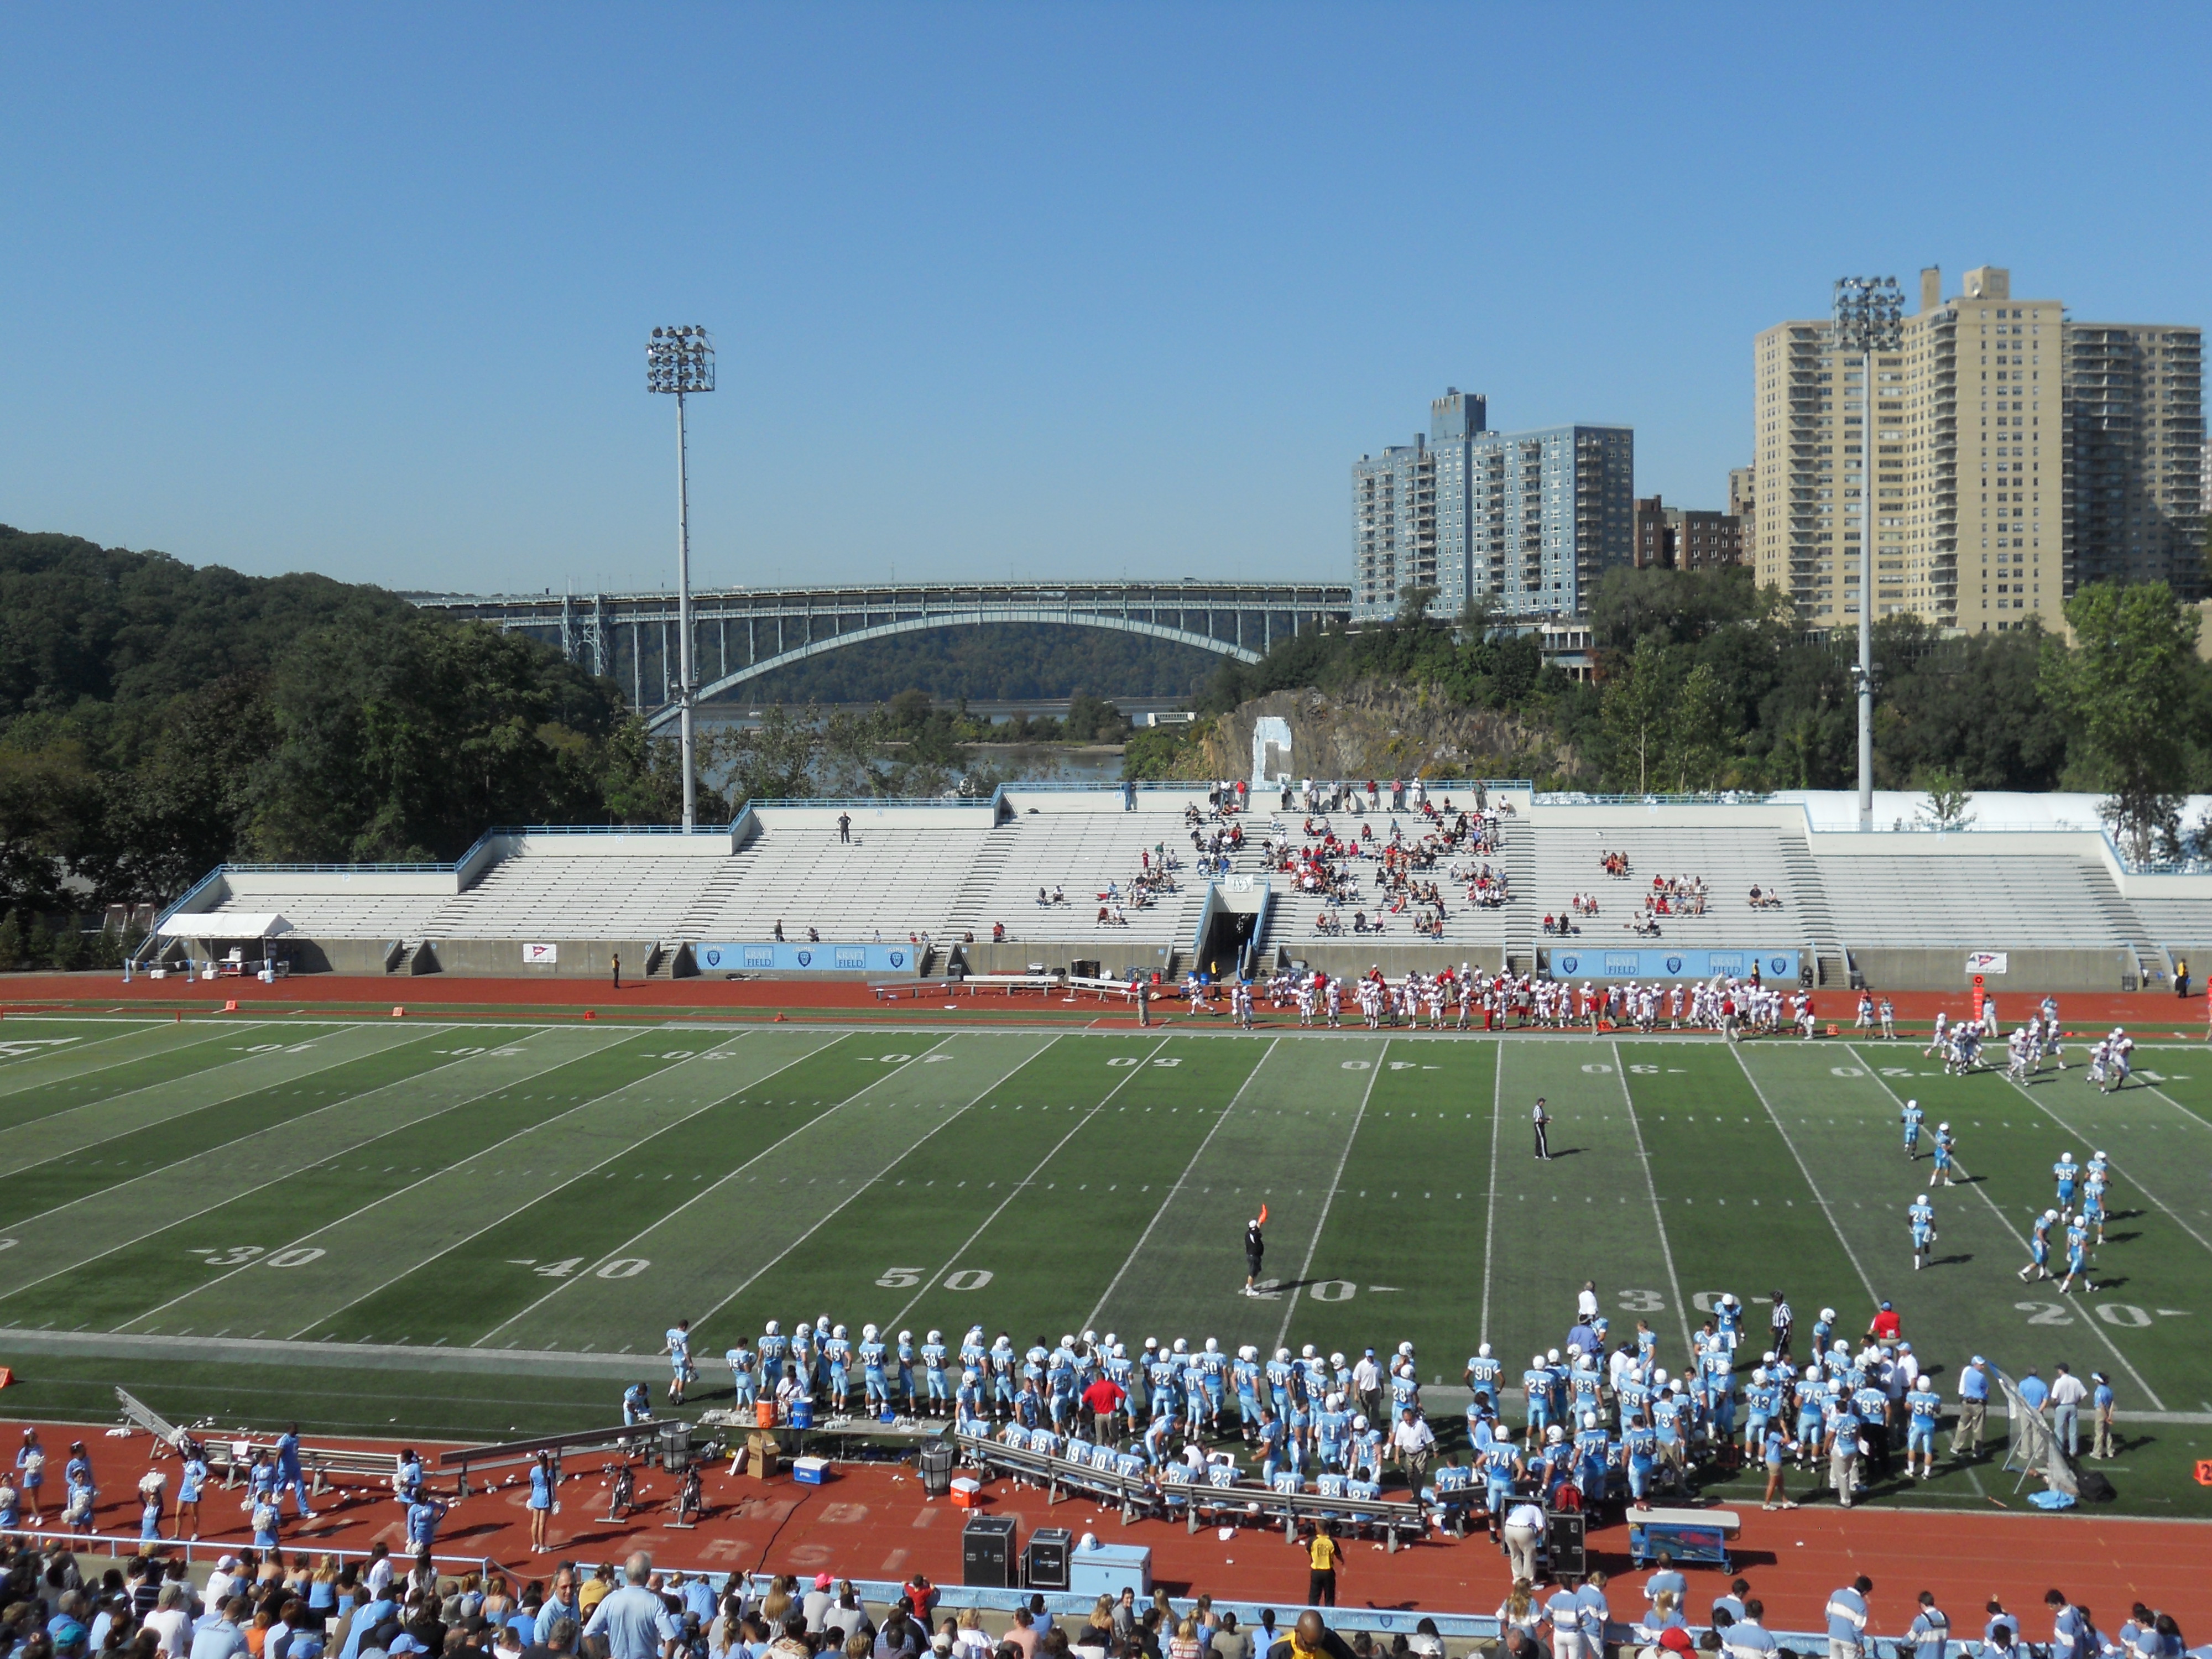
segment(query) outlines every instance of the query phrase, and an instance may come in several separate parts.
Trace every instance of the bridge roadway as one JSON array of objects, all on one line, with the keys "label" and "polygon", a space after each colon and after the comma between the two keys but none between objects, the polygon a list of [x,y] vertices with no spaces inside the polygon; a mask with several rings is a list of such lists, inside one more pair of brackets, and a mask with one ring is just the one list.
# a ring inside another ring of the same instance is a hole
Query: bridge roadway
[{"label": "bridge roadway", "polygon": [[[1257,661],[1274,641],[1328,620],[1349,619],[1350,587],[1326,585],[1182,582],[908,584],[858,586],[708,590],[693,594],[697,696],[702,702],[811,656],[889,635],[937,628],[1000,623],[1047,623],[1106,629],[1170,640],[1248,662]],[[678,649],[677,599],[672,592],[418,597],[422,607],[531,635],[558,647],[570,660],[625,684],[656,726],[673,720]]]}]

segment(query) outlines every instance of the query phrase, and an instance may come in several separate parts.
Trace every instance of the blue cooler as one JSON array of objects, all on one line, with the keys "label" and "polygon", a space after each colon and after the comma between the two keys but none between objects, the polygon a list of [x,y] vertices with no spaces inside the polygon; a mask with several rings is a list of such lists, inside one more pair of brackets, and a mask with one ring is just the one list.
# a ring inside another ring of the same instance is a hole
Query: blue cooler
[{"label": "blue cooler", "polygon": [[1152,1589],[1150,1547],[1102,1544],[1092,1548],[1071,1550],[1067,1558],[1067,1593],[1092,1597],[1105,1595],[1117,1598],[1123,1585],[1133,1588],[1140,1602],[1149,1597]]},{"label": "blue cooler", "polygon": [[811,1399],[799,1398],[791,1402],[790,1426],[794,1429],[805,1430],[812,1428],[813,1406]]},{"label": "blue cooler", "polygon": [[824,1484],[830,1474],[829,1459],[817,1456],[802,1456],[792,1460],[790,1467],[793,1480],[798,1484],[819,1486]]}]

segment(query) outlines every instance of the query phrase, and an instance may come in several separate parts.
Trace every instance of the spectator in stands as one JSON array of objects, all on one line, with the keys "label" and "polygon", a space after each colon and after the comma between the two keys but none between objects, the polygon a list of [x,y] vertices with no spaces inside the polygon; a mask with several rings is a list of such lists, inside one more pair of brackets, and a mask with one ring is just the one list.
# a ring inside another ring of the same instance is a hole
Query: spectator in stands
[{"label": "spectator in stands", "polygon": [[1340,1636],[1328,1626],[1318,1611],[1310,1608],[1301,1613],[1287,1636],[1268,1647],[1266,1659],[1353,1659],[1352,1650]]}]

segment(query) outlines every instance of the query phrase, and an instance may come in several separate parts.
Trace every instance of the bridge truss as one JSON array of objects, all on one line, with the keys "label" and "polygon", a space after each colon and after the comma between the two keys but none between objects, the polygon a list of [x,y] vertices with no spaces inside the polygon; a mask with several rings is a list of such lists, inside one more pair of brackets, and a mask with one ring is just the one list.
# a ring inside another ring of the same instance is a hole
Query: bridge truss
[{"label": "bridge truss", "polygon": [[[1046,623],[1107,629],[1169,640],[1248,662],[1257,661],[1274,641],[1327,621],[1347,621],[1352,600],[1348,586],[1193,582],[950,584],[705,591],[693,594],[699,700],[712,699],[811,656],[890,635],[939,628],[1000,623]],[[422,607],[532,635],[559,647],[568,659],[625,685],[655,727],[673,720],[679,625],[674,593],[422,597]]]}]

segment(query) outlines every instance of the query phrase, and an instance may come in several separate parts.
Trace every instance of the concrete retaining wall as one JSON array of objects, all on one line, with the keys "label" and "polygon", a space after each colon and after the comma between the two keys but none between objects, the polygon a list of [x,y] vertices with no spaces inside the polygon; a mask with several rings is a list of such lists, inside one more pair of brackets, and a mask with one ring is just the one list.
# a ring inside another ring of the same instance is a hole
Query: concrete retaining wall
[{"label": "concrete retaining wall", "polygon": [[[1984,975],[1985,989],[2000,996],[2010,987],[2021,992],[2136,990],[2136,962],[2131,953],[2118,950],[2051,950],[2008,951],[2006,974]],[[1972,979],[1965,951],[1852,949],[1850,960],[1869,989],[1972,991]]]}]

